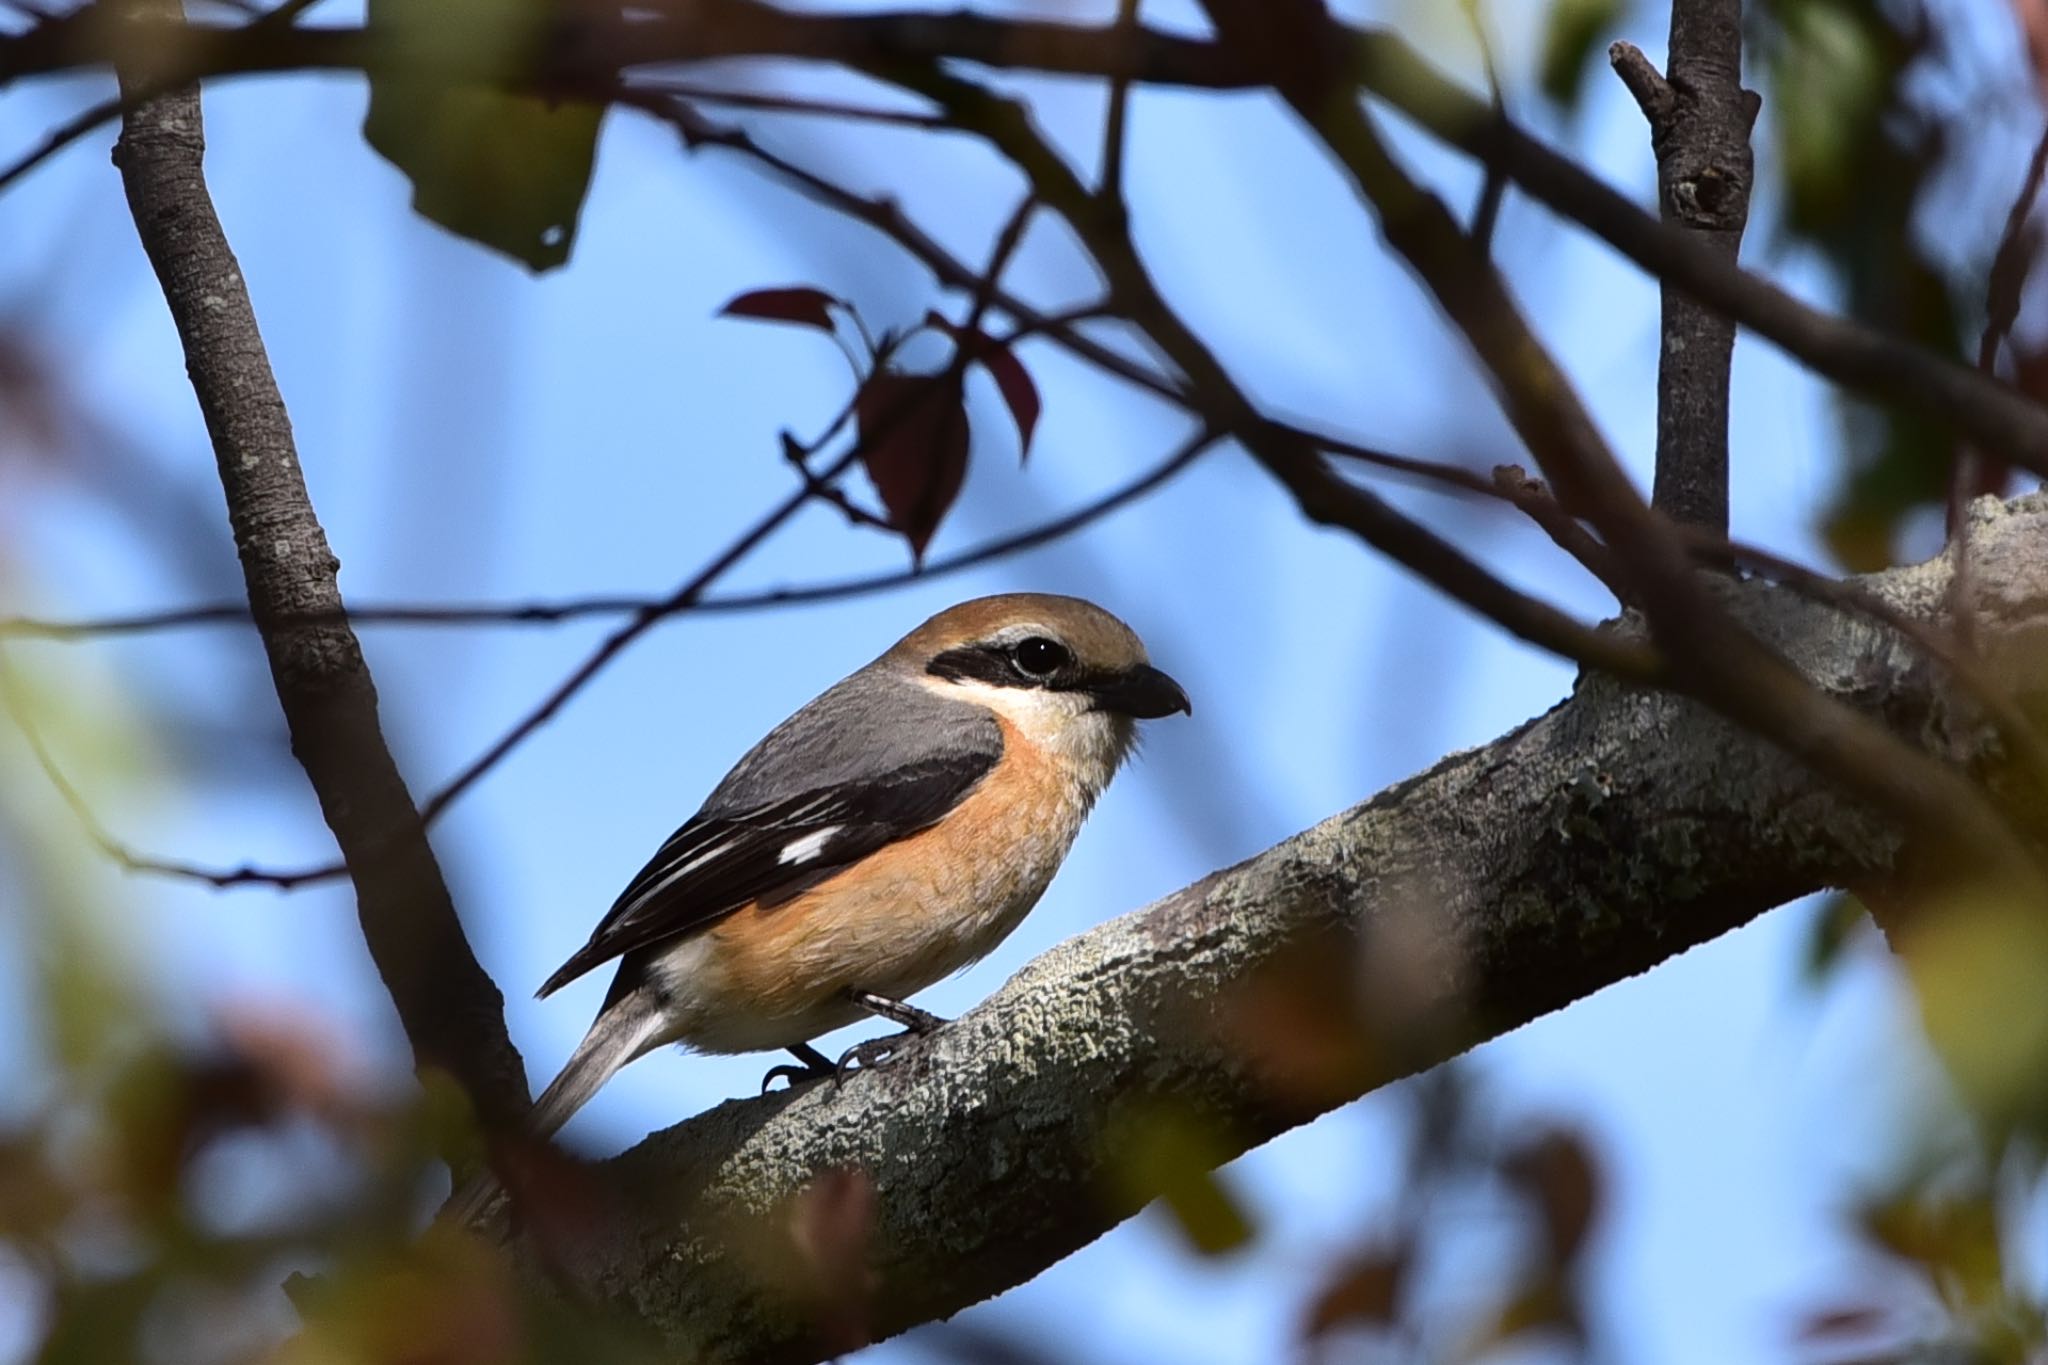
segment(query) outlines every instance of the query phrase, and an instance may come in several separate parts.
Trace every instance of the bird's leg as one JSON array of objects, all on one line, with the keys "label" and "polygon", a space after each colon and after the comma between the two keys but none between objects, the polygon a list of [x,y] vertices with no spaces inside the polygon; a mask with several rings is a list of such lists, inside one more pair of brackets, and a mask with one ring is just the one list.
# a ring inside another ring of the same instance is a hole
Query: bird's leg
[{"label": "bird's leg", "polygon": [[855,1004],[875,1015],[900,1025],[912,1034],[923,1036],[944,1027],[949,1021],[907,1003],[855,988],[848,993]]},{"label": "bird's leg", "polygon": [[761,1090],[765,1094],[776,1079],[786,1079],[791,1087],[810,1081],[834,1077],[839,1074],[833,1063],[808,1043],[799,1043],[786,1049],[803,1065],[782,1064],[770,1069],[763,1078]]},{"label": "bird's leg", "polygon": [[906,1040],[931,1034],[946,1025],[949,1021],[904,1002],[855,988],[847,993],[855,1004],[872,1014],[903,1026],[905,1032],[866,1041],[847,1050],[840,1058],[836,1068],[836,1075],[842,1079],[856,1069],[873,1068],[890,1059]]}]

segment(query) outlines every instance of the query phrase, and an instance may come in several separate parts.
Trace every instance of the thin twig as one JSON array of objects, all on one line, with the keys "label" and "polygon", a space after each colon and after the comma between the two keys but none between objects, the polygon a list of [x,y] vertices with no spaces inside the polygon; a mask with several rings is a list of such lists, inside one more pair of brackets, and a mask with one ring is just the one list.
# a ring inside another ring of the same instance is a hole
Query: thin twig
[{"label": "thin twig", "polygon": [[[2014,893],[2048,897],[2048,879],[1997,808],[1971,783],[1938,759],[1823,693],[1728,614],[1706,591],[1667,522],[1644,504],[1562,370],[1532,332],[1495,266],[1473,248],[1440,198],[1416,182],[1393,156],[1365,108],[1330,88],[1337,75],[1321,62],[1279,62],[1274,54],[1323,51],[1334,36],[1321,0],[1203,0],[1221,41],[1251,46],[1270,58],[1269,80],[1348,173],[1361,199],[1374,212],[1383,236],[1419,275],[1483,364],[1507,415],[1572,513],[1585,516],[1613,551],[1642,602],[1654,640],[1670,661],[1660,681],[1681,688],[1743,727],[1776,743],[1826,777],[1899,819],[1923,847],[1941,851],[1945,869],[1987,879]],[[1040,153],[1006,124],[1011,159],[1035,165]],[[1126,242],[1109,247],[1128,276]],[[1097,259],[1114,278],[1098,240]]]},{"label": "thin twig", "polygon": [[908,110],[892,110],[840,101],[758,92],[723,90],[687,82],[642,80],[634,82],[634,88],[688,101],[779,114],[825,117],[838,120],[908,127],[942,132],[946,125],[940,116]]},{"label": "thin twig", "polygon": [[[1482,0],[1459,0],[1480,56],[1493,115],[1504,122],[1509,118],[1493,43],[1483,10]],[[1481,252],[1489,252],[1504,200],[1508,177],[1498,165],[1488,165],[1472,217],[1470,235]]]},{"label": "thin twig", "polygon": [[[1116,212],[1127,212],[1124,188],[1124,169],[1127,140],[1127,120],[1131,83],[1129,76],[1119,75],[1111,77],[1108,88],[1097,195]],[[1119,37],[1125,37],[1137,31],[1142,0],[1119,0],[1114,27]]]},{"label": "thin twig", "polygon": [[[101,854],[127,872],[206,882],[217,887],[231,886],[246,880],[261,880],[282,886],[295,885],[311,877],[289,881],[279,878],[246,876],[255,869],[220,871],[196,864],[140,854],[112,834],[96,814],[88,800],[67,775],[34,722],[28,699],[9,662],[0,654],[0,700],[26,742],[37,764],[89,840]],[[321,876],[334,875],[322,869]]]},{"label": "thin twig", "polygon": [[[330,617],[316,614],[286,618],[285,624],[319,624],[342,617],[358,627],[550,626],[585,618],[637,614],[661,607],[663,596],[613,594],[517,603],[360,603]],[[675,609],[673,615],[741,613],[789,604],[821,602],[883,590],[986,560],[1012,546],[1041,544],[1048,527],[1064,525],[1064,518],[1013,537],[1005,537],[960,555],[931,561],[922,572],[910,569],[830,582],[703,597]],[[246,626],[251,620],[246,603],[220,602],[164,610],[76,620],[57,620],[19,616],[0,618],[0,638],[68,643],[202,627]],[[1541,481],[1528,480],[1528,487],[1510,490],[1472,470],[1317,436],[1280,422],[1272,425],[1277,434],[1316,446],[1334,456],[1414,478],[1428,490],[1511,502],[1533,516],[1528,488],[1542,489]],[[1125,489],[1106,496],[1105,501],[1120,506]],[[1546,488],[1541,497],[1555,506]]]},{"label": "thin twig", "polygon": [[1595,629],[1539,598],[1520,591],[1378,496],[1339,477],[1311,441],[1294,439],[1263,416],[1207,345],[1165,301],[1131,242],[1124,219],[1101,211],[1100,203],[1032,124],[1021,105],[944,70],[890,68],[868,73],[932,98],[953,115],[958,126],[984,138],[1023,172],[1035,192],[1086,243],[1120,310],[1166,351],[1190,382],[1178,400],[1239,440],[1294,496],[1302,512],[1312,520],[1350,531],[1466,606],[1532,643],[1625,678],[1649,680],[1660,676],[1662,664],[1655,650]]},{"label": "thin twig", "polygon": [[1495,467],[1493,487],[1534,522],[1555,543],[1604,585],[1621,604],[1633,602],[1624,572],[1610,549],[1566,511],[1542,481],[1529,475],[1519,464],[1506,464]]},{"label": "thin twig", "polygon": [[[1199,432],[1142,475],[1073,510],[1024,531],[997,538],[960,553],[927,561],[922,567],[846,579],[830,583],[774,590],[722,599],[702,598],[689,602],[677,602],[674,595],[662,601],[593,602],[562,608],[536,609],[570,615],[592,610],[630,610],[640,619],[698,612],[751,610],[771,606],[841,600],[939,579],[1059,540],[1096,522],[1170,481],[1190,465],[1217,437],[1209,431]],[[231,869],[212,869],[124,855],[124,846],[108,838],[109,855],[133,871],[199,880],[218,887],[265,885],[287,889],[340,876],[344,869],[339,863],[283,870],[247,865]],[[88,817],[88,831],[98,828]]]},{"label": "thin twig", "polygon": [[43,141],[12,163],[0,169],[0,192],[4,190],[68,146],[118,118],[128,106],[128,101],[119,97],[113,97],[90,106],[50,131]]}]

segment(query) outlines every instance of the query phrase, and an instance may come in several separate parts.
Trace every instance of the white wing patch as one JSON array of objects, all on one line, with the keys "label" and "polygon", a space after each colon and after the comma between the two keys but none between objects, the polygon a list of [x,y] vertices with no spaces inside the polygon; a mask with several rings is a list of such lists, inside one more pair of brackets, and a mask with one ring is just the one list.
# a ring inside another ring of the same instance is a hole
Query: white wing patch
[{"label": "white wing patch", "polygon": [[843,827],[835,825],[814,830],[792,841],[781,850],[778,859],[779,865],[798,865],[818,858],[831,838]]}]

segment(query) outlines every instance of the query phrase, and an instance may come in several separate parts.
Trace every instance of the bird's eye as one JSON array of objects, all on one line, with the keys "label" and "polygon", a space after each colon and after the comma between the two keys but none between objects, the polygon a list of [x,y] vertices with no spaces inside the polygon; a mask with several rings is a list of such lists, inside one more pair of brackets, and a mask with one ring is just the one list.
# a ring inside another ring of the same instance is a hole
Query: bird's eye
[{"label": "bird's eye", "polygon": [[1011,656],[1017,670],[1032,678],[1046,678],[1073,661],[1070,652],[1058,642],[1044,637],[1034,636],[1023,640],[1013,647]]}]

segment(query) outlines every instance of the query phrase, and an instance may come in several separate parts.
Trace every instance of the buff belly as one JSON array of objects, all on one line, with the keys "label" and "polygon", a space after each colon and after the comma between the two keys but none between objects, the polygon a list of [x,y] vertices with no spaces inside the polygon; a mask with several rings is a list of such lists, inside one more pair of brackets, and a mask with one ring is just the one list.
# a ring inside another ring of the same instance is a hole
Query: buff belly
[{"label": "buff belly", "polygon": [[1005,938],[1041,896],[1064,858],[1100,786],[1093,782],[1046,781],[1031,770],[1038,755],[1014,741],[1003,778],[988,780],[942,823],[892,845],[779,905],[751,905],[694,934],[652,951],[643,977],[661,993],[668,1025],[661,1040],[716,1054],[785,1048],[870,1016],[846,997],[857,989],[900,1001],[981,958]]}]

